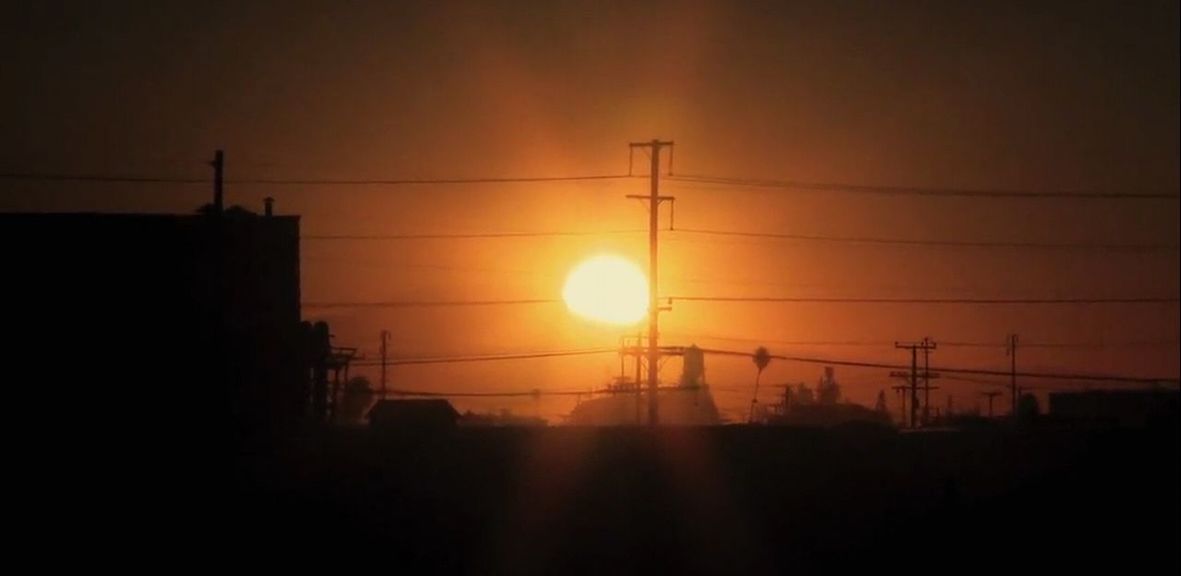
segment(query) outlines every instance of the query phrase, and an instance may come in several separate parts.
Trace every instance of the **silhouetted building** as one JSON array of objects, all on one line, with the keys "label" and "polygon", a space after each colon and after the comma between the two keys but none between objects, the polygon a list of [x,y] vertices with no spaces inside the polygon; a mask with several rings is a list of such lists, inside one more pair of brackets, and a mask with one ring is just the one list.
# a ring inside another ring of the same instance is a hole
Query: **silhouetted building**
[{"label": "silhouetted building", "polygon": [[[573,425],[603,426],[638,425],[647,423],[647,391],[620,390],[579,403],[569,416],[567,423]],[[660,424],[675,426],[679,425],[698,426],[716,425],[720,423],[720,417],[708,385],[689,387],[665,387],[658,390]]]},{"label": "silhouetted building", "polygon": [[825,367],[823,375],[818,382],[815,395],[805,384],[800,383],[795,387],[785,386],[783,398],[780,403],[769,406],[763,417],[767,424],[812,427],[828,427],[862,423],[888,425],[892,422],[886,409],[884,393],[879,394],[877,407],[871,409],[857,404],[840,402],[841,392],[832,367]]},{"label": "silhouetted building", "polygon": [[380,400],[369,410],[368,417],[370,426],[373,430],[381,432],[414,432],[429,431],[440,432],[455,429],[460,416],[450,402],[444,399],[400,399],[396,400]]},{"label": "silhouetted building", "polygon": [[[660,386],[657,391],[659,422],[664,425],[707,426],[721,424],[721,419],[708,385],[705,380],[705,365],[704,352],[694,345],[684,348],[671,348],[662,353],[669,355],[680,355],[683,359],[683,368],[677,386]],[[608,388],[605,395],[580,402],[568,417],[567,424],[582,426],[621,426],[646,424],[648,395],[646,387],[637,385],[635,380],[622,378]]]},{"label": "silhouetted building", "polygon": [[294,216],[259,216],[235,207],[222,213],[183,215],[112,214],[0,214],[0,250],[5,270],[4,301],[13,305],[19,356],[40,370],[39,383],[103,418],[105,427],[157,425],[167,427],[203,443],[217,440],[211,432],[233,436],[285,429],[305,414],[308,391],[300,370],[299,218]]},{"label": "silhouetted building", "polygon": [[1178,390],[1144,389],[1140,390],[1100,390],[1065,392],[1053,392],[1049,394],[1049,417],[1059,421],[1070,421],[1100,425],[1143,426],[1157,422],[1178,421]]}]

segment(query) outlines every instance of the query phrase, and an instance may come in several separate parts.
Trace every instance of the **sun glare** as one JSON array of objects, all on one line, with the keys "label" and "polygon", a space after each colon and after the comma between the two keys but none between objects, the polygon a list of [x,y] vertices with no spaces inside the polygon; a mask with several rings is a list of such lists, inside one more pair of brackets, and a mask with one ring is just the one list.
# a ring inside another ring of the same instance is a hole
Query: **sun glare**
[{"label": "sun glare", "polygon": [[563,297],[568,309],[578,315],[592,320],[619,325],[634,324],[646,317],[648,309],[648,281],[640,268],[630,261],[617,256],[601,255],[584,261],[572,270],[568,276],[563,289]]}]

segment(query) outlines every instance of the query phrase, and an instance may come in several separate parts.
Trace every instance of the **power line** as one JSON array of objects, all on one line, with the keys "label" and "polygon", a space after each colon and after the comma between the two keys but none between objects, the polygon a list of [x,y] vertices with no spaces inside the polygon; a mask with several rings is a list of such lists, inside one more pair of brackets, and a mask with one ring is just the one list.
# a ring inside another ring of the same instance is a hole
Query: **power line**
[{"label": "power line", "polygon": [[387,240],[391,241],[408,240],[441,240],[464,239],[501,239],[551,237],[585,237],[605,235],[618,235],[644,233],[644,230],[608,230],[596,232],[564,232],[558,231],[536,232],[465,233],[433,233],[411,234],[333,234],[307,235],[301,236],[301,240]]},{"label": "power line", "polygon": [[[1022,348],[1069,349],[1095,349],[1125,347],[1151,347],[1178,346],[1179,342],[1175,340],[1147,340],[1143,341],[1109,342],[1042,342],[1022,343]],[[1008,345],[1003,342],[944,342],[939,343],[946,347],[982,348],[1004,348]]]},{"label": "power line", "polygon": [[531,177],[487,177],[420,179],[270,179],[256,178],[227,180],[227,183],[255,185],[303,185],[318,186],[322,185],[369,186],[408,185],[455,185],[478,184],[519,183],[535,183],[629,179],[634,177],[624,174],[602,174],[596,175],[547,176]]},{"label": "power line", "polygon": [[207,185],[211,183],[210,178],[193,178],[149,175],[118,175],[84,174],[27,173],[0,173],[0,180],[21,181],[70,182],[119,183],[179,184],[196,184]]},{"label": "power line", "polygon": [[[1179,200],[1180,196],[1173,194],[1131,191],[1127,192],[1099,192],[921,187],[869,185],[782,180],[775,180],[683,174],[665,177],[670,181],[748,187],[848,192],[887,195],[906,195],[984,198],[1073,199],[1088,199],[1113,200],[1138,199]],[[432,185],[488,184],[505,183],[532,183],[632,179],[637,177],[629,174],[590,174],[586,175],[447,178],[239,178],[223,180],[227,184],[281,186],[337,186]],[[177,176],[46,172],[0,172],[0,180],[21,181],[172,184],[208,184],[210,179]]]},{"label": "power line", "polygon": [[[501,361],[594,355],[619,352],[618,348],[592,348],[582,349],[545,351],[504,354],[453,356],[409,358],[391,358],[386,361],[386,365],[405,365],[444,364]],[[350,364],[356,366],[379,366],[381,361],[356,361]]]},{"label": "power line", "polygon": [[[595,348],[506,354],[392,359],[387,363],[395,365],[440,364],[517,360],[618,353],[617,348]],[[1134,377],[1130,376],[1043,372],[1016,372],[1017,376],[1026,378],[1152,384],[1176,383],[1177,379]],[[897,370],[909,368],[903,365],[887,363],[772,354],[771,359],[795,362],[826,365]],[[590,393],[586,391],[552,392],[537,391],[521,392],[479,392],[465,393],[423,392],[393,389],[390,393],[412,395],[459,396],[535,396],[541,394],[553,394],[573,395]],[[930,372],[1003,377],[1012,376],[1012,371],[932,366]],[[720,349],[702,348],[703,352],[716,355],[751,357],[752,353]],[[378,361],[361,361],[351,363],[355,366],[379,365]],[[960,377],[961,380],[992,384],[1004,384]]]},{"label": "power line", "polygon": [[[419,179],[314,179],[248,178],[224,179],[225,184],[280,186],[381,186],[404,185],[448,185],[514,183],[532,183],[628,179],[634,177],[624,174],[593,174],[595,175],[494,177]],[[168,184],[209,184],[210,179],[151,175],[123,175],[20,172],[0,173],[1,180],[24,181]]]},{"label": "power line", "polygon": [[364,301],[348,302],[342,301],[306,302],[302,303],[302,308],[328,309],[345,308],[399,308],[422,307],[471,307],[509,305],[525,305],[561,303],[561,299],[511,299],[507,300],[414,300],[390,301]]},{"label": "power line", "polygon": [[[593,355],[619,352],[614,348],[597,348],[591,349],[567,350],[487,355],[439,357],[407,358],[387,360],[384,365],[407,365],[446,364],[518,360]],[[538,398],[542,396],[578,396],[590,394],[590,391],[561,391],[533,389],[528,391],[458,392],[423,391],[397,388],[391,388],[388,393],[395,395],[433,397],[531,397]],[[361,361],[352,363],[358,366],[370,366],[375,364],[371,361]]]},{"label": "power line", "polygon": [[[894,347],[894,341],[841,340],[784,340],[713,335],[697,333],[675,332],[669,335],[679,338],[772,344],[788,346],[862,347]],[[1156,347],[1179,346],[1178,340],[1146,340],[1144,341],[1082,342],[1036,342],[1023,344],[1023,348],[1068,349],[1095,349],[1129,347]],[[941,341],[938,345],[950,348],[1003,348],[1007,345],[1002,342]]]},{"label": "power line", "polygon": [[[1099,250],[1129,252],[1175,252],[1181,249],[1180,245],[1162,244],[1062,243],[1044,242],[945,240],[927,240],[881,237],[838,236],[753,232],[690,228],[678,228],[671,231],[675,233],[716,236],[796,241],[913,246],[983,248],[1043,249],[1056,250]],[[361,234],[313,234],[301,236],[302,240],[329,241],[379,241],[430,240],[496,239],[559,237],[591,237],[603,235],[615,235],[638,234],[646,231],[637,229],[622,229],[598,231],[547,231],[525,232]]]},{"label": "power line", "polygon": [[[621,392],[603,388],[580,390],[545,390],[541,389],[508,391],[474,392],[426,391],[394,388],[389,390],[390,395],[418,396],[429,397],[526,397],[539,398],[543,396],[592,396],[599,395],[630,394],[633,392]],[[683,390],[678,386],[660,386],[659,390]]]},{"label": "power line", "polygon": [[[1159,304],[1178,303],[1179,297],[1162,298],[1019,298],[1010,299],[992,298],[828,298],[806,297],[731,297],[709,296],[674,296],[665,299],[670,302],[789,303],[852,304],[877,304],[900,305],[924,304],[943,305],[1034,305]],[[407,300],[385,301],[332,301],[306,302],[301,305],[305,308],[325,309],[346,308],[400,308],[423,307],[465,307],[550,304],[561,303],[562,299],[542,299],[470,300]]]},{"label": "power line", "polygon": [[894,341],[858,341],[836,340],[785,340],[750,338],[712,335],[697,333],[672,332],[669,336],[688,339],[716,340],[768,344],[773,344],[807,346],[843,346],[860,347],[893,346]]},{"label": "power line", "polygon": [[861,185],[854,184],[725,177],[718,176],[681,174],[667,177],[670,181],[680,182],[794,190],[811,190],[899,196],[906,195],[932,197],[954,197],[988,199],[1010,198],[1015,199],[1068,199],[1091,200],[1177,200],[1181,198],[1175,194],[1136,191],[1122,192],[1105,191],[1100,192],[996,189],[976,189],[970,188]]},{"label": "power line", "polygon": [[1079,304],[1146,304],[1177,303],[1181,298],[1175,297],[1159,298],[1141,297],[1119,298],[853,298],[837,297],[833,298],[803,297],[733,297],[711,296],[675,296],[666,298],[670,303],[675,301],[686,302],[778,303],[817,303],[840,304],[901,304],[972,305],[1056,305]]},{"label": "power line", "polygon": [[364,267],[388,269],[415,269],[490,274],[513,274],[551,277],[555,277],[554,274],[541,270],[533,270],[517,268],[499,268],[476,266],[457,266],[437,264],[429,264],[398,262],[392,262],[383,259],[365,260],[312,256],[301,256],[301,260],[306,262],[343,264],[353,267]]},{"label": "power line", "polygon": [[[408,358],[388,360],[389,365],[442,364],[516,360],[618,353],[616,348],[583,349],[487,355],[438,357]],[[1130,376],[1043,372],[1016,372],[1017,376],[1028,378],[1151,384],[1176,383],[1177,379],[1134,377]],[[887,363],[772,354],[771,359],[795,362],[826,365],[897,370],[909,368],[903,365]],[[1012,371],[932,366],[930,372],[1003,377],[1011,377]],[[536,391],[520,392],[443,393],[439,392],[422,392],[390,390],[393,394],[459,396],[463,395],[482,396],[496,396],[511,395],[516,396],[537,395]],[[703,352],[716,355],[751,357],[752,353],[720,349],[702,348]],[[379,361],[361,361],[351,363],[355,366],[379,365]],[[587,391],[571,391],[560,394],[587,394]],[[993,384],[992,382],[961,378],[962,380]],[[542,394],[555,394],[559,392],[542,392]]]},{"label": "power line", "polygon": [[1143,252],[1158,251],[1178,251],[1181,247],[1167,244],[1101,244],[999,241],[929,240],[908,239],[881,237],[836,236],[732,231],[689,228],[678,228],[673,232],[704,235],[782,240],[909,246],[952,247],[971,248],[1001,248],[1065,250],[1069,249]]},{"label": "power line", "polygon": [[[1177,379],[1135,377],[1127,376],[1039,372],[1016,372],[1017,376],[1028,378],[1137,383],[1146,384],[1177,383]],[[778,355],[772,354],[771,358],[780,360],[815,364],[896,370],[910,369],[909,366],[888,363],[829,359],[813,357]],[[1012,375],[1012,371],[931,366],[929,370],[933,372],[1008,377]],[[702,348],[702,352],[719,355],[753,357],[753,353],[727,350]]]},{"label": "power line", "polygon": [[558,396],[584,396],[591,395],[593,391],[545,391],[540,389],[527,391],[467,392],[445,392],[423,391],[395,388],[390,388],[387,395],[406,396],[435,397],[455,398],[460,397],[525,397]]},{"label": "power line", "polygon": [[975,378],[967,376],[953,375],[947,375],[942,378],[948,380],[959,381],[979,384],[1002,387],[1007,385],[1007,383],[999,380],[990,380],[983,378]]}]

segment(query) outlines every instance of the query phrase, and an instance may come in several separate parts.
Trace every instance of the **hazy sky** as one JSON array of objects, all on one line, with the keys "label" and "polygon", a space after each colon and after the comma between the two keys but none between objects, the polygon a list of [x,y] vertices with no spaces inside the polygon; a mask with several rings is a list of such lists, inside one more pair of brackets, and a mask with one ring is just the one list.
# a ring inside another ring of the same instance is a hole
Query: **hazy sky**
[{"label": "hazy sky", "polygon": [[[1177,2],[428,2],[206,2],[42,2],[7,8],[0,30],[4,53],[0,169],[7,172],[90,173],[205,177],[213,149],[226,149],[229,178],[440,178],[625,173],[628,140],[674,139],[676,173],[899,186],[1177,192],[1179,187],[1179,15]],[[997,343],[997,347],[940,347],[938,364],[1004,368],[1004,334],[1016,330],[1026,343],[1106,345],[1032,348],[1022,352],[1023,368],[1178,377],[1178,305],[971,307],[683,303],[664,316],[666,341],[748,350],[764,342],[773,352],[903,362],[891,342],[928,336],[947,343]],[[715,238],[667,234],[661,291],[665,295],[936,297],[1176,296],[1179,288],[1178,254],[883,246]],[[679,227],[803,234],[959,240],[1178,244],[1177,201],[941,199],[735,188],[670,182]],[[647,210],[623,195],[647,192],[645,180],[567,184],[349,188],[229,186],[228,201],[259,210],[262,196],[276,196],[278,212],[302,215],[304,234],[435,232],[597,231],[644,228]],[[566,271],[586,256],[610,250],[646,263],[643,234],[559,239],[303,243],[304,301],[557,297]],[[375,352],[379,329],[394,330],[394,354],[406,356],[505,352],[613,345],[624,331],[594,326],[545,305],[518,308],[314,311],[304,317],[329,319],[339,342]],[[205,186],[59,184],[1,181],[0,210],[190,211],[210,197]],[[591,388],[619,370],[617,358],[605,357],[497,365],[397,368],[392,377],[405,387],[449,389]],[[750,362],[710,359],[708,375],[724,408],[737,413],[749,400]],[[866,403],[891,382],[879,372],[837,369],[853,398]],[[776,362],[763,381],[816,380],[821,367]],[[981,385],[944,382],[961,406],[976,404]]]}]

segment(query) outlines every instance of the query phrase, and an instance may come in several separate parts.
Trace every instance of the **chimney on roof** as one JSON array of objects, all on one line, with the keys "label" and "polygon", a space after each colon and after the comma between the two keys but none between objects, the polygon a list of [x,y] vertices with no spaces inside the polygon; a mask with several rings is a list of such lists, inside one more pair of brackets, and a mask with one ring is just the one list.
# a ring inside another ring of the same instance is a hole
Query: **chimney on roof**
[{"label": "chimney on roof", "polygon": [[273,216],[274,197],[266,197],[264,200],[265,209],[264,213],[267,218]]}]

